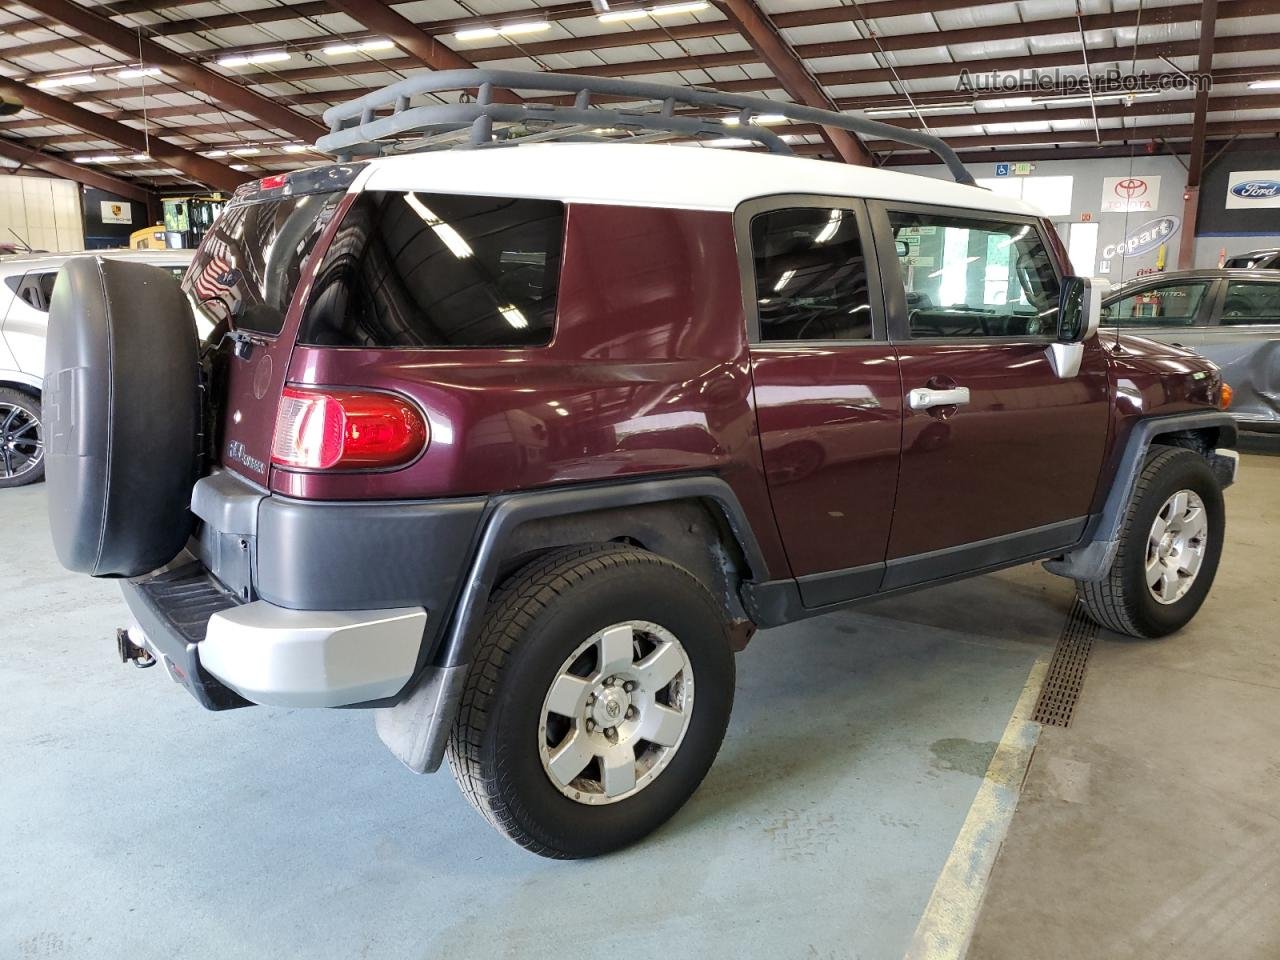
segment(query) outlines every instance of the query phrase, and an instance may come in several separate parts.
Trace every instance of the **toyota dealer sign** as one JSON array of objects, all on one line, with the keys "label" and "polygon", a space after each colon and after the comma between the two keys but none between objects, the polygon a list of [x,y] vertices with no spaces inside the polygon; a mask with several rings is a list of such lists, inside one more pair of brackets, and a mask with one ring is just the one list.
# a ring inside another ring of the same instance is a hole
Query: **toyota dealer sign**
[{"label": "toyota dealer sign", "polygon": [[1160,176],[1128,176],[1122,177],[1104,178],[1101,202],[1101,212],[1154,211],[1158,206]]},{"label": "toyota dealer sign", "polygon": [[1226,209],[1247,209],[1280,208],[1280,170],[1262,170],[1260,171],[1237,171],[1230,174],[1227,188]]}]

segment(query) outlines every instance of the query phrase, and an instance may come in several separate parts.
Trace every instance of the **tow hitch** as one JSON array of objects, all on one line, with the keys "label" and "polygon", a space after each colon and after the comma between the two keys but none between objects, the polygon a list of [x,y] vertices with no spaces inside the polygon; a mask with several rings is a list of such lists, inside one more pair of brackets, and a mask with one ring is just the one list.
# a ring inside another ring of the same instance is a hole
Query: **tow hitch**
[{"label": "tow hitch", "polygon": [[130,663],[139,668],[148,668],[156,665],[156,658],[145,648],[133,642],[130,638],[128,630],[119,628],[116,634],[118,652],[122,663]]}]

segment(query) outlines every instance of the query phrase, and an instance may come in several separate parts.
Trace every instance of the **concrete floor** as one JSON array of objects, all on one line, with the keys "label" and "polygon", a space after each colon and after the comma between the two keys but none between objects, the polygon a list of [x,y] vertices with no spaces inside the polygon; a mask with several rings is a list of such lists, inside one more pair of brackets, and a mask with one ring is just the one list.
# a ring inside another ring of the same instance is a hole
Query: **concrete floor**
[{"label": "concrete floor", "polygon": [[[372,957],[525,958],[587,953],[750,958],[890,958],[904,955],[1033,666],[1048,656],[1071,600],[1069,584],[1028,567],[760,634],[740,659],[735,716],[717,764],[691,803],[647,843],[595,862],[552,863],[530,856],[494,834],[463,801],[447,773],[417,779],[389,757],[361,712],[255,709],[208,715],[158,671],[137,671],[114,664],[113,629],[124,617],[116,586],[64,574],[54,561],[45,528],[43,486],[0,493],[0,529],[10,545],[0,609],[0,824],[0,957]],[[1190,910],[1203,925],[1270,909],[1280,840],[1276,803],[1278,737],[1275,569],[1268,543],[1280,526],[1271,497],[1280,489],[1280,461],[1249,457],[1230,501],[1231,545],[1210,604],[1191,631],[1163,644],[1102,643],[1072,729],[1045,731],[979,922],[971,957],[1172,956],[1167,946]],[[1254,923],[1230,955],[1244,958],[1280,941],[1275,926]],[[1091,934],[1099,949],[1078,947]]]}]

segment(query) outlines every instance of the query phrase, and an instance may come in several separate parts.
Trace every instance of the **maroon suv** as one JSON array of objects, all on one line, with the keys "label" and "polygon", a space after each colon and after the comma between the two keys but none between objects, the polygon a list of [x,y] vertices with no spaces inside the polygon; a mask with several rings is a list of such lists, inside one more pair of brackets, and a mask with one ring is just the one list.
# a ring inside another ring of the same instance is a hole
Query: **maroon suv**
[{"label": "maroon suv", "polygon": [[[466,796],[499,831],[544,856],[577,857],[615,849],[654,830],[690,796],[711,765],[731,715],[735,652],[755,631],[884,596],[1036,560],[1078,582],[1080,596],[1103,626],[1140,637],[1166,635],[1191,619],[1211,586],[1223,542],[1223,489],[1235,476],[1234,432],[1216,367],[1188,352],[1142,339],[1096,335],[1100,290],[1073,276],[1051,225],[1023,203],[960,184],[826,162],[684,146],[532,144],[510,149],[413,153],[274,176],[240,189],[207,236],[181,286],[154,268],[87,258],[70,263],[53,296],[46,397],[51,524],[61,561],[89,575],[120,577],[133,622],[119,636],[124,659],[162,665],[209,710],[256,704],[369,708],[384,742],[415,772],[435,771],[445,754]],[[198,343],[195,319],[214,331]]]}]

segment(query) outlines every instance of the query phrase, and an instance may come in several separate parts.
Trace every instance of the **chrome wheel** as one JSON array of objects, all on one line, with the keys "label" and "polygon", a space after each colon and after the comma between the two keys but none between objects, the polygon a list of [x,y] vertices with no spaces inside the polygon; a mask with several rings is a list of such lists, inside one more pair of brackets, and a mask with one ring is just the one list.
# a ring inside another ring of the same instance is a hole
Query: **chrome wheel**
[{"label": "chrome wheel", "polygon": [[584,804],[611,804],[639,792],[660,774],[677,752],[688,728],[693,706],[694,680],[689,658],[679,640],[663,627],[645,621],[629,621],[607,627],[583,642],[562,664],[543,702],[538,740],[543,769],[560,793]]},{"label": "chrome wheel", "polygon": [[1161,604],[1171,604],[1182,598],[1193,584],[1204,560],[1208,541],[1208,515],[1201,497],[1194,491],[1183,489],[1169,497],[1159,511],[1149,533],[1146,557],[1146,582],[1153,597]]},{"label": "chrome wheel", "polygon": [[44,450],[41,426],[38,416],[28,408],[0,399],[0,479],[5,480],[21,478],[36,470],[43,461]]}]

